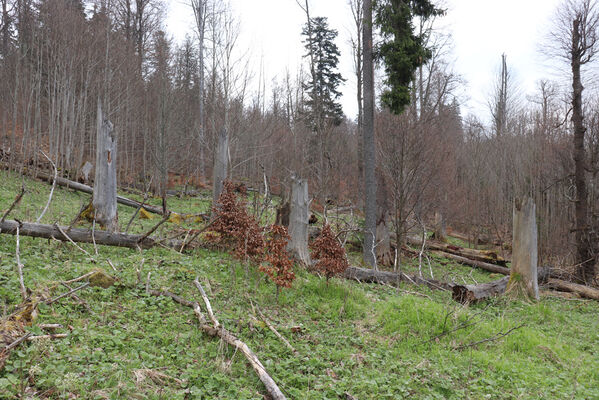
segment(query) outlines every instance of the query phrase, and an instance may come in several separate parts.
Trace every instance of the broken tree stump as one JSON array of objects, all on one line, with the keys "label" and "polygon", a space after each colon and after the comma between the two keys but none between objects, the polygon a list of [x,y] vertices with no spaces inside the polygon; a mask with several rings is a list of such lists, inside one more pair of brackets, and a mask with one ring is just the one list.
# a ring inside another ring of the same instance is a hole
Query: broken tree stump
[{"label": "broken tree stump", "polygon": [[100,101],[98,99],[97,116],[97,125],[96,162],[94,188],[92,201],[94,212],[94,219],[109,232],[116,232],[118,228],[117,197],[116,166],[117,144],[113,125],[109,120],[104,117]]},{"label": "broken tree stump", "polygon": [[308,184],[307,180],[293,177],[290,204],[289,228],[288,230],[290,238],[288,249],[294,256],[298,260],[306,265],[310,265],[310,254],[308,248],[309,203],[308,190]]},{"label": "broken tree stump", "polygon": [[507,285],[506,292],[518,296],[524,295],[539,300],[537,269],[538,256],[537,251],[537,238],[536,209],[533,200],[529,197],[515,199],[513,209],[513,245],[512,262],[510,272],[510,277]]}]

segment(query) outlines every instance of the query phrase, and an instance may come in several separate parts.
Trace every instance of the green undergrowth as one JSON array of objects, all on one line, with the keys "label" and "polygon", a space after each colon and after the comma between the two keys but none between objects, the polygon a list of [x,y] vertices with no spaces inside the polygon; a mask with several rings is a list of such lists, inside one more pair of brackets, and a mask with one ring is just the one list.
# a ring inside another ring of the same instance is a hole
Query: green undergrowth
[{"label": "green undergrowth", "polygon": [[[150,271],[151,288],[167,290],[191,300],[201,300],[192,283],[199,276],[217,317],[224,326],[248,344],[289,399],[341,399],[347,393],[359,399],[494,399],[599,398],[599,307],[596,302],[545,297],[534,303],[497,298],[468,308],[452,302],[450,293],[407,284],[399,288],[365,284],[334,278],[328,282],[298,267],[293,288],[282,290],[277,300],[274,287],[255,267],[247,266],[224,253],[199,248],[188,255],[157,247],[143,252],[99,246],[96,256],[93,245],[81,244],[94,260],[68,243],[21,237],[20,248],[26,286],[38,295],[55,296],[66,290],[56,284],[99,268],[119,278],[110,288],[90,287],[77,293],[90,310],[70,297],[39,308],[39,315],[29,330],[41,334],[38,323],[61,323],[68,338],[24,344],[13,351],[0,375],[0,398],[65,399],[263,399],[266,391],[241,353],[200,331],[193,311],[175,303],[169,298],[146,295],[145,280]],[[15,237],[0,234],[0,306],[7,315],[21,301],[15,261]],[[444,279],[444,274],[470,282],[491,280],[496,277],[433,256],[430,264],[436,279]],[[28,193],[14,216],[23,220],[34,220],[46,202],[49,186],[27,180]],[[58,189],[45,222],[69,221],[76,212],[84,196]],[[0,189],[0,213],[9,206],[21,183],[13,176]],[[261,321],[259,309],[299,352],[295,356]],[[172,200],[171,209],[194,211],[195,198]],[[403,271],[418,272],[418,259],[404,259]],[[138,284],[136,268],[141,267],[142,285]],[[429,276],[428,263],[422,273]]]}]

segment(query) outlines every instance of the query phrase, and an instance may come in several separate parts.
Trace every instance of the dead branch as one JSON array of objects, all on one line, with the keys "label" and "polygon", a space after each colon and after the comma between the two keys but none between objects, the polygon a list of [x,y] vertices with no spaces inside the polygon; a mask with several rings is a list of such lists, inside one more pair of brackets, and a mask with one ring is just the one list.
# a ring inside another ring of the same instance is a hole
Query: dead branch
[{"label": "dead branch", "polygon": [[45,214],[48,209],[52,199],[53,193],[55,189],[56,185],[56,181],[58,176],[58,172],[57,168],[55,164],[44,152],[40,150],[41,154],[50,162],[53,168],[54,172],[54,176],[53,178],[51,190],[49,195],[48,200],[43,210],[37,219],[36,222],[40,222],[42,218]]},{"label": "dead branch", "polygon": [[23,265],[20,259],[20,244],[19,225],[17,225],[16,230],[16,257],[18,272],[20,287],[23,300],[26,300],[27,296],[27,290],[24,283],[23,269]]},{"label": "dead branch", "polygon": [[160,222],[158,223],[141,237],[138,241],[138,243],[141,243],[153,233],[163,224],[168,220],[170,216],[170,212],[165,212],[164,216]]},{"label": "dead branch", "polygon": [[51,334],[34,336],[30,336],[26,339],[29,341],[43,340],[50,339],[59,339],[68,337],[68,334],[64,333],[60,333],[56,334]]},{"label": "dead branch", "polygon": [[33,334],[32,335],[31,331],[8,345],[4,348],[4,351],[8,351],[22,343],[24,341],[31,337]]},{"label": "dead branch", "polygon": [[25,192],[25,188],[24,183],[21,188],[21,192],[15,197],[15,199],[11,205],[5,213],[4,213],[0,222],[4,222],[6,218],[14,208],[15,206],[19,204]]},{"label": "dead branch", "polygon": [[52,304],[59,300],[72,294],[76,292],[89,286],[90,284],[88,281],[80,286],[58,296],[45,302],[48,305]]},{"label": "dead branch", "polygon": [[85,250],[75,243],[62,229],[58,224],[54,224],[54,225],[67,240],[71,243],[78,249],[83,252],[83,253],[89,257],[95,262],[95,261],[91,255]]},{"label": "dead branch", "polygon": [[491,337],[478,341],[459,346],[455,347],[454,346],[454,350],[460,350],[471,347],[474,347],[478,345],[483,343],[495,341],[510,334],[512,332],[525,326],[525,324],[520,324],[520,325],[513,327],[507,331],[505,332],[499,332]]},{"label": "dead branch", "polygon": [[200,293],[203,300],[205,304],[210,318],[213,323],[215,329],[218,329],[220,325],[218,321],[214,315],[208,298],[203,288],[199,282],[198,278],[194,279],[194,284]]},{"label": "dead branch", "polygon": [[297,350],[291,345],[289,341],[280,334],[268,320],[260,310],[261,309],[257,309],[257,311],[261,318],[270,330],[284,343],[286,347],[290,349],[295,355],[299,354]]}]

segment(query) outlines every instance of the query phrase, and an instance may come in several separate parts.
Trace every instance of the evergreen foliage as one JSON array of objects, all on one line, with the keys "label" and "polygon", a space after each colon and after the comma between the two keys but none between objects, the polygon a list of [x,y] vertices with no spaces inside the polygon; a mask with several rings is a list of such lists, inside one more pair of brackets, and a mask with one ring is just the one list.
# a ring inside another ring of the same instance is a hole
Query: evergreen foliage
[{"label": "evergreen foliage", "polygon": [[431,57],[431,50],[427,48],[421,35],[415,33],[413,21],[414,17],[425,18],[443,14],[444,10],[438,8],[428,0],[377,0],[374,5],[375,17],[375,24],[379,27],[383,40],[379,47],[377,56],[383,62],[386,75],[385,83],[389,87],[382,93],[382,103],[388,107],[394,114],[400,114],[411,99],[409,85],[413,78],[414,71]]}]

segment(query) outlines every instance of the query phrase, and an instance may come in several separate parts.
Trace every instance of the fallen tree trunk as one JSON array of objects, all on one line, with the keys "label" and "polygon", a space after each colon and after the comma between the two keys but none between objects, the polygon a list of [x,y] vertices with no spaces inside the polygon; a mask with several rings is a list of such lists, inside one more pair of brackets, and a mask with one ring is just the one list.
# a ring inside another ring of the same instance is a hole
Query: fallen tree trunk
[{"label": "fallen tree trunk", "polygon": [[422,278],[418,276],[410,276],[403,273],[399,274],[394,272],[369,269],[349,266],[343,274],[344,279],[356,280],[367,283],[378,283],[392,285],[396,285],[401,281],[414,283],[421,285],[425,285],[433,289],[446,290],[452,290],[453,284],[432,279],[426,278]]},{"label": "fallen tree trunk", "polygon": [[490,272],[499,273],[505,275],[510,275],[510,269],[506,267],[479,261],[449,253],[442,251],[436,251],[432,253],[454,260],[462,264],[463,264],[482,269]]},{"label": "fallen tree trunk", "polygon": [[[506,291],[510,276],[507,276],[491,282],[474,285],[454,285],[452,289],[452,298],[457,301],[463,304],[468,304],[473,303],[493,297],[502,294]],[[538,278],[539,282],[543,282],[547,280],[551,274],[551,268],[547,267],[543,267],[538,269]]]},{"label": "fallen tree trunk", "polygon": [[[448,244],[435,242],[431,241],[427,241],[426,248],[433,250],[441,251],[463,257],[478,261],[504,266],[506,265],[508,261],[499,256],[496,252],[487,250],[478,250],[465,248]],[[408,236],[406,240],[409,244],[420,247],[422,244],[422,239]]]},{"label": "fallen tree trunk", "polygon": [[549,279],[547,282],[547,286],[557,290],[575,293],[579,295],[584,298],[599,300],[599,289],[558,279]]},{"label": "fallen tree trunk", "polygon": [[[81,229],[72,229],[70,230],[66,227],[60,227],[53,225],[41,224],[37,223],[19,222],[12,220],[7,220],[0,223],[0,232],[3,234],[9,234],[16,235],[18,226],[20,235],[65,241],[69,241],[69,237],[74,242],[89,243],[93,243],[110,246],[125,247],[135,249],[140,248],[145,249],[153,247],[161,244],[165,246],[179,250],[184,247],[185,243],[177,240],[167,240],[163,241],[150,237],[144,237],[144,235],[133,235],[116,232],[110,232],[99,230],[94,231]],[[67,238],[61,231],[61,229],[69,236]]]},{"label": "fallen tree trunk", "polygon": [[[161,207],[158,207],[145,204],[142,205],[142,203],[122,196],[117,195],[117,203],[127,206],[135,208],[142,207],[147,211],[156,214],[163,215],[163,211]],[[74,181],[69,180],[65,178],[59,177],[55,180],[57,185],[69,188],[89,194],[93,196],[93,188],[87,185]],[[52,183],[53,177],[43,172],[37,172],[36,178],[44,180]]]}]

